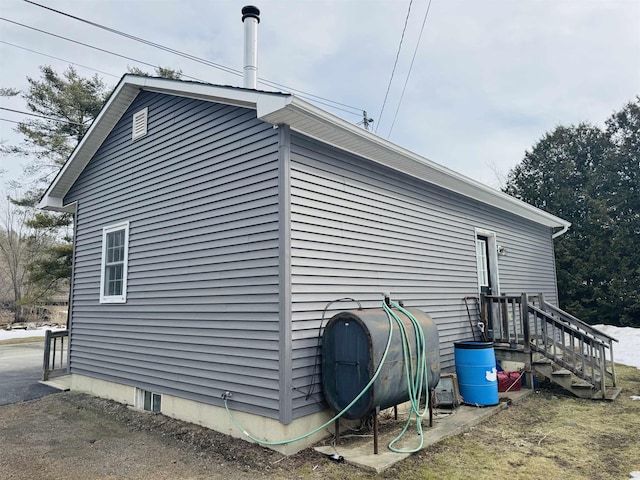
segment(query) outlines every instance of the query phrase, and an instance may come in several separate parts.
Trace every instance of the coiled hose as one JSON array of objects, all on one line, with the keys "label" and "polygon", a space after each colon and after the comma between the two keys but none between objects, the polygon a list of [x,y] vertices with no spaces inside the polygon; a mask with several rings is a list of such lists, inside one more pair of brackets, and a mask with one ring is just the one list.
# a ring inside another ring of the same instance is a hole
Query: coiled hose
[{"label": "coiled hose", "polygon": [[[389,325],[389,332],[386,346],[377,368],[372,377],[359,394],[341,411],[328,421],[309,432],[291,439],[276,441],[268,441],[259,439],[249,433],[237,420],[233,415],[228,406],[228,394],[223,394],[224,405],[227,413],[235,426],[249,439],[259,444],[273,446],[290,444],[307,438],[323,429],[342,416],[370,389],[379,375],[389,351],[393,334],[393,320],[398,325],[402,340],[404,364],[410,403],[411,404],[409,416],[400,434],[389,443],[388,448],[392,451],[399,453],[413,453],[418,451],[425,445],[422,431],[421,420],[428,411],[428,397],[424,411],[420,412],[419,405],[422,391],[424,386],[428,385],[426,350],[426,344],[423,329],[413,315],[395,302],[390,302],[390,306],[383,300],[383,308],[387,314]],[[418,447],[408,450],[403,450],[394,448],[395,443],[404,435],[414,417],[416,418],[417,431],[420,438],[420,443]],[[415,330],[416,366],[412,361],[412,348],[404,324],[398,315],[391,308],[397,309],[409,318]]]}]

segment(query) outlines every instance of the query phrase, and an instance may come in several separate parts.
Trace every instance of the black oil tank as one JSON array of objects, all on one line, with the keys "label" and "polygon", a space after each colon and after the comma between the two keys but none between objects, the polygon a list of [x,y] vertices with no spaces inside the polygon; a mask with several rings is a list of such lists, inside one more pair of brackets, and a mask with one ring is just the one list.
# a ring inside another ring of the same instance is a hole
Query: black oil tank
[{"label": "black oil tank", "polygon": [[[372,378],[385,351],[389,333],[389,321],[386,312],[382,309],[367,309],[341,312],[332,317],[325,327],[322,344],[322,380],[324,395],[330,407],[337,411],[342,411],[363,389]],[[378,407],[384,409],[409,400],[403,355],[402,338],[397,321],[393,320],[392,342],[384,364],[378,377],[372,386],[343,416],[347,419],[359,419],[371,413]],[[437,328],[431,317],[418,309],[406,308],[421,326],[424,333],[427,359],[428,381],[429,390],[435,388],[438,383],[440,375],[439,356],[439,341]],[[412,348],[413,362],[415,362],[415,332],[411,320],[399,310],[394,310],[404,325]],[[428,386],[424,386],[424,394]]]}]

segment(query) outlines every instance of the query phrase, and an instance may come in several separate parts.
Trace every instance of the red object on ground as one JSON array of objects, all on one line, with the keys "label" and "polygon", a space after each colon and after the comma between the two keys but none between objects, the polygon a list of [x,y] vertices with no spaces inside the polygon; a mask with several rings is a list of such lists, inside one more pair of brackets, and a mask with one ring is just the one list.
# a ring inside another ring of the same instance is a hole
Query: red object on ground
[{"label": "red object on ground", "polygon": [[503,371],[497,373],[498,379],[498,392],[515,391],[519,391],[521,388],[521,378],[519,372],[511,372]]}]

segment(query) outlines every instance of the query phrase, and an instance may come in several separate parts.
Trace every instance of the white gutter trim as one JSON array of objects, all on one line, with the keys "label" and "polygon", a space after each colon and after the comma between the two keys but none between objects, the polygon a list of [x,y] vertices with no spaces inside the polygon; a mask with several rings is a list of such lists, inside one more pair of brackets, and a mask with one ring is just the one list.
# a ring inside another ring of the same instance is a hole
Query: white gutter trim
[{"label": "white gutter trim", "polygon": [[552,234],[552,239],[555,239],[566,233],[571,225],[571,223],[567,223],[567,224],[563,226],[561,230]]},{"label": "white gutter trim", "polygon": [[346,121],[308,102],[288,94],[165,79],[127,74],[121,79],[96,119],[42,197],[39,207],[44,209],[66,211],[67,206],[62,205],[63,198],[101,144],[141,90],[149,91],[256,109],[257,118],[274,125],[289,124],[292,130],[403,173],[483,203],[549,227],[563,229],[554,234],[554,238],[566,232],[570,223],[545,211],[541,210],[410,151]]},{"label": "white gutter trim", "polygon": [[[323,122],[329,128],[342,130],[346,133],[385,150],[393,155],[397,155],[412,162],[415,167],[430,169],[431,173],[446,179],[451,179],[450,185],[421,176],[398,165],[390,165],[352,149],[338,144],[334,146],[385,165],[417,178],[435,183],[442,187],[485,203],[491,204],[490,198],[499,199],[502,203],[512,207],[512,213],[552,227],[568,228],[570,223],[558,217],[472,179],[395,144],[319,108],[297,97],[293,97],[286,109]],[[291,125],[291,129],[309,135],[304,131],[298,130],[295,125]],[[325,143],[330,143],[326,139],[316,138]],[[500,209],[508,210],[501,205],[495,205]],[[267,117],[262,120],[269,121]]]}]

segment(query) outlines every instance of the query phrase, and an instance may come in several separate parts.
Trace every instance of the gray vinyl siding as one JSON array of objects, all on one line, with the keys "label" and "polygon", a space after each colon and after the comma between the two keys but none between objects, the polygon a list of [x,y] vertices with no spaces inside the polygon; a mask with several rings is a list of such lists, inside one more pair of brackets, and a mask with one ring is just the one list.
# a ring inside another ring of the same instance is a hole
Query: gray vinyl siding
[{"label": "gray vinyl siding", "polygon": [[[441,367],[449,370],[453,365],[453,342],[472,338],[463,297],[478,294],[475,248],[475,227],[495,232],[498,243],[506,248],[507,255],[498,257],[501,292],[513,294],[543,292],[549,302],[556,303],[556,293],[553,248],[550,229],[540,225],[338,150],[296,134],[292,135],[291,158],[291,188],[292,354],[293,418],[303,416],[319,409],[321,385],[315,385],[315,397],[305,401],[313,370],[321,312],[329,301],[344,297],[354,297],[366,308],[380,308],[383,292],[390,292],[393,299],[404,301],[407,306],[420,308],[435,320],[440,334]],[[326,316],[325,322],[340,309],[356,308],[354,303],[333,304]]]},{"label": "gray vinyl siding", "polygon": [[[272,126],[256,119],[256,111],[143,91],[128,109],[68,193],[64,203],[78,202],[72,305],[70,372],[218,405],[222,391],[233,391],[234,408],[278,419],[279,413],[279,323],[278,136]],[[130,221],[127,304],[99,304],[102,228],[123,221]],[[149,107],[148,135],[131,141],[133,112]]]}]

